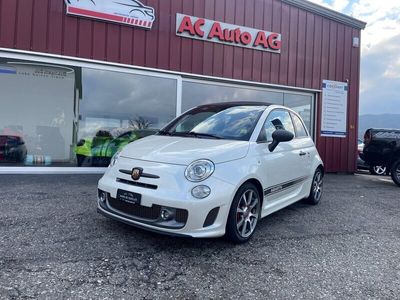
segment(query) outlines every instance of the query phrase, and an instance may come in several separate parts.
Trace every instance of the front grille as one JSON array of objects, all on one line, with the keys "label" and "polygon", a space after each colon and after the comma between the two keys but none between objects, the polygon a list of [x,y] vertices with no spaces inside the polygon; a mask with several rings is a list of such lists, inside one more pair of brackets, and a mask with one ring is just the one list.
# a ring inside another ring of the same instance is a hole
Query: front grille
[{"label": "front grille", "polygon": [[183,209],[176,209],[176,213],[175,220],[179,223],[186,223],[188,218],[188,211]]},{"label": "front grille", "polygon": [[153,205],[152,207],[147,207],[140,205],[135,205],[109,197],[109,204],[112,208],[129,215],[139,218],[156,221],[159,218],[160,214],[161,206],[157,205]]},{"label": "front grille", "polygon": [[150,184],[139,182],[127,180],[119,178],[117,178],[117,182],[123,183],[129,185],[145,188],[150,189],[156,190],[159,187],[156,185]]},{"label": "front grille", "polygon": [[[156,222],[160,221],[160,214],[162,206],[158,205],[153,205],[152,207],[148,207],[140,205],[136,205],[132,204],[122,201],[116,199],[109,196],[108,199],[108,203],[111,208],[117,211],[121,212],[134,218],[138,218],[150,222]],[[184,209],[176,209],[175,216],[175,220],[177,223],[186,224],[188,217],[188,211]]]}]

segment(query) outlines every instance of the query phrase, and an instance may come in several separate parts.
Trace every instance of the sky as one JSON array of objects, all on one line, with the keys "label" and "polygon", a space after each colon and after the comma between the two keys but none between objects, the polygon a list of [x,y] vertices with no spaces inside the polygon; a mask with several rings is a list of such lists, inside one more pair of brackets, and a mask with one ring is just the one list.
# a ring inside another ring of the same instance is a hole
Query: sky
[{"label": "sky", "polygon": [[400,114],[400,0],[308,0],[343,13],[368,23],[366,29],[362,31],[361,44],[361,77],[360,100],[360,115],[367,114],[380,114],[384,113],[395,114]]}]

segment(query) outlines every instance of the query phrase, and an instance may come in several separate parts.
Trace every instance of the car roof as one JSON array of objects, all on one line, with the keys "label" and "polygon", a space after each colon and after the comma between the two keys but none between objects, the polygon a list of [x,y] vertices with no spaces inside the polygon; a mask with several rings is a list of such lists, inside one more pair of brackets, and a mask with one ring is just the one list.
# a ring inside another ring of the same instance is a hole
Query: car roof
[{"label": "car roof", "polygon": [[400,129],[392,128],[370,128],[367,130],[380,131],[400,131]]},{"label": "car roof", "polygon": [[267,107],[273,105],[270,103],[263,102],[247,101],[233,101],[229,102],[221,102],[205,104],[197,106],[196,108],[209,107],[226,107],[245,106],[260,106]]}]

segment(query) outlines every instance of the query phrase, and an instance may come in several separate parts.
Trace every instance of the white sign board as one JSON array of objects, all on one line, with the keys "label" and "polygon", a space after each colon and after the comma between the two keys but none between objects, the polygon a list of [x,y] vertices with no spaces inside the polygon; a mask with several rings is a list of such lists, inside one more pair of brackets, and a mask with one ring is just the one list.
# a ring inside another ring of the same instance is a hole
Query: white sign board
[{"label": "white sign board", "polygon": [[65,0],[68,15],[73,15],[82,17],[98,19],[100,20],[134,26],[151,29],[155,19],[155,11],[153,7],[146,6],[138,0],[120,0],[116,1],[112,0]]},{"label": "white sign board", "polygon": [[321,131],[321,136],[330,137],[338,137],[345,138],[347,135],[347,110],[348,88],[348,84],[343,82],[339,82],[333,81],[325,80],[323,81],[322,104]]}]

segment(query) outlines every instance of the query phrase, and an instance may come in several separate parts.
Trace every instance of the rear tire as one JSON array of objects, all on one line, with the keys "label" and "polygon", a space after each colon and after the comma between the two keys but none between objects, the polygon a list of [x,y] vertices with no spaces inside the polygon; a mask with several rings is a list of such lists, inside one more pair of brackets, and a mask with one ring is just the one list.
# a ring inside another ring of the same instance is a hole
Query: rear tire
[{"label": "rear tire", "polygon": [[232,242],[236,244],[246,243],[251,238],[255,231],[260,217],[261,198],[257,189],[253,184],[248,182],[242,185],[237,192],[232,202],[228,217],[226,228],[226,233],[225,237]]},{"label": "rear tire", "polygon": [[400,188],[400,159],[399,159],[393,163],[391,169],[391,175],[392,179],[396,185],[397,184]]},{"label": "rear tire", "polygon": [[375,165],[370,167],[370,173],[373,175],[377,175],[382,176],[386,174],[387,172],[387,168],[385,166]]},{"label": "rear tire", "polygon": [[323,178],[324,174],[320,168],[318,168],[315,172],[312,183],[309,196],[307,199],[307,203],[311,204],[312,205],[317,205],[320,201],[322,199],[323,191]]}]

